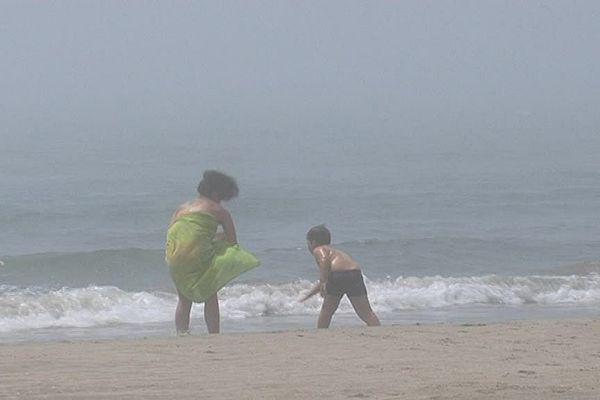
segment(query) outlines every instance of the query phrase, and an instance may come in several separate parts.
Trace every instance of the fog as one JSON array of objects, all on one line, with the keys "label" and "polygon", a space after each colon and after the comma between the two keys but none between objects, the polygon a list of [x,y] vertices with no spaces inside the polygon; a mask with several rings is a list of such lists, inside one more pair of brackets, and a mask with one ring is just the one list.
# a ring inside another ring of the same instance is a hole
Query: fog
[{"label": "fog", "polygon": [[3,1],[0,5],[0,132],[5,150],[20,151],[29,148],[123,148],[142,141],[147,146],[172,141],[205,142],[223,151],[225,145],[237,142],[258,151],[274,142],[291,149],[310,143],[361,142],[369,138],[381,146],[392,143],[405,150],[434,151],[496,150],[585,153],[599,148],[600,105],[600,3],[593,1],[397,1],[301,1],[275,1],[81,2]]}]

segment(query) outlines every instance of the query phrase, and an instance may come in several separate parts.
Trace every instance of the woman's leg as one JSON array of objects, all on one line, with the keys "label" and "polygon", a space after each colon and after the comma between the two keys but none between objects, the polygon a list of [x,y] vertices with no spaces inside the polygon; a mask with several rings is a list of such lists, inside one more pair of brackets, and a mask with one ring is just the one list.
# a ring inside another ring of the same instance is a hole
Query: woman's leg
[{"label": "woman's leg", "polygon": [[176,310],[175,316],[175,320],[176,330],[178,334],[183,333],[189,332],[190,319],[190,315],[192,304],[192,302],[184,296],[178,291],[179,301]]},{"label": "woman's leg", "polygon": [[204,302],[204,316],[208,332],[209,333],[220,333],[220,317],[218,297],[217,293],[216,293]]}]

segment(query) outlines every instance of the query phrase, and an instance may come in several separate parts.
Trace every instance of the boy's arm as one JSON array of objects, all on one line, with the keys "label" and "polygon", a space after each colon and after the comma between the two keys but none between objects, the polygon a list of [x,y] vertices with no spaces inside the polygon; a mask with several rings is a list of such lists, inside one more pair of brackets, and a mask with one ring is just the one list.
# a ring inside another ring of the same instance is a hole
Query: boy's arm
[{"label": "boy's arm", "polygon": [[301,302],[303,302],[314,296],[316,294],[320,292],[321,290],[321,285],[319,281],[313,288],[312,288],[310,292],[303,297],[300,301]]},{"label": "boy's arm", "polygon": [[327,252],[322,247],[316,250],[314,255],[317,263],[319,267],[320,273],[319,281],[308,294],[303,297],[300,301],[302,302],[307,300],[313,296],[320,292],[324,298],[324,294],[326,285],[329,275],[331,268]]}]

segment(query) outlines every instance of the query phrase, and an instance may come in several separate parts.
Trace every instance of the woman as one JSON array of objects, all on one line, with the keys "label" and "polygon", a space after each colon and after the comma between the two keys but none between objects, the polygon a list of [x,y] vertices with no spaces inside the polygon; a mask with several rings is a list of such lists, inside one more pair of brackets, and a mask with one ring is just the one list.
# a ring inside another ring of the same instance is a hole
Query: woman
[{"label": "woman", "polygon": [[[189,332],[191,306],[193,302],[204,302],[204,316],[208,333],[220,333],[220,321],[218,297],[217,293],[227,283],[241,274],[259,265],[258,261],[254,256],[237,245],[235,226],[229,211],[221,205],[221,201],[227,201],[237,196],[239,192],[238,186],[233,178],[218,171],[210,170],[204,172],[203,177],[197,189],[199,197],[183,204],[174,213],[167,233],[166,254],[165,260],[169,266],[171,276],[177,289],[179,298],[175,316],[175,322],[178,335]],[[222,234],[217,234],[218,226],[222,227]]]}]

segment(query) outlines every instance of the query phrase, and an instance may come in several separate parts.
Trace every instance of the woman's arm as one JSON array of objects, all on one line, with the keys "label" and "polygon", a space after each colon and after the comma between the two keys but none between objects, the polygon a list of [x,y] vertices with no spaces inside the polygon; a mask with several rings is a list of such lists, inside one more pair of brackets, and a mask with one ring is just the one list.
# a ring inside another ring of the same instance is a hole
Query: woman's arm
[{"label": "woman's arm", "polygon": [[169,228],[171,227],[179,215],[182,209],[183,209],[183,205],[182,205],[178,207],[172,215],[169,224]]},{"label": "woman's arm", "polygon": [[232,244],[237,244],[237,239],[235,226],[231,215],[227,209],[221,208],[218,215],[219,219],[219,223],[221,224],[226,241]]}]

